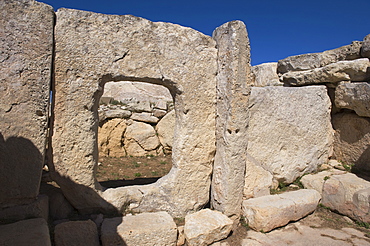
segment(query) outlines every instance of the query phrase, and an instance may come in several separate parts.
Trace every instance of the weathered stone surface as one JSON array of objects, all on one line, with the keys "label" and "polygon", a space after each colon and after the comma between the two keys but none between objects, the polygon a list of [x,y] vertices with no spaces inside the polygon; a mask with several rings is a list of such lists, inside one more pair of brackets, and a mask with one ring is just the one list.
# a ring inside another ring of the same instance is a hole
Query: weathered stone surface
[{"label": "weathered stone surface", "polygon": [[175,117],[175,111],[173,110],[166,114],[166,116],[161,119],[156,126],[156,130],[158,134],[158,138],[159,138],[161,144],[165,150],[166,151],[171,151],[172,149],[174,138]]},{"label": "weathered stone surface", "polygon": [[215,156],[213,173],[211,191],[211,206],[216,210],[220,211],[236,220],[239,218],[241,211],[241,206],[243,190],[247,145],[248,141],[247,135],[248,117],[248,112],[247,108],[250,89],[252,83],[250,69],[250,47],[249,40],[245,24],[240,21],[233,21],[223,24],[214,31],[213,36],[217,43],[218,55],[217,89],[216,120],[216,146],[217,150]]},{"label": "weathered stone surface", "polygon": [[370,117],[370,84],[366,83],[342,83],[336,87],[335,92],[335,101],[336,107],[341,108],[345,108],[350,109],[355,111],[357,115],[365,117]]},{"label": "weathered stone surface", "polygon": [[167,106],[167,102],[169,102],[164,100],[160,100],[156,102],[154,106],[154,108],[162,110],[166,110],[168,109]]},{"label": "weathered stone surface", "polygon": [[323,67],[317,68],[311,70],[292,72],[288,72],[284,74],[281,78],[283,82],[291,85],[298,86],[314,84],[329,83],[336,83],[342,81],[348,81],[357,82],[368,81],[370,78],[370,62],[368,58],[364,58],[351,61],[340,61],[336,63],[333,63]]},{"label": "weathered stone surface", "polygon": [[35,199],[38,193],[44,154],[47,128],[48,105],[50,88],[53,46],[53,34],[54,12],[51,6],[31,0],[10,1],[1,1],[0,6],[0,116],[0,185],[8,188],[0,190],[0,208],[5,206],[19,204]]},{"label": "weathered stone surface", "polygon": [[82,246],[89,245],[94,246],[98,246],[100,245],[99,241],[99,237],[97,228],[94,222],[90,220],[86,221],[71,221],[62,223],[55,226],[54,234],[54,238],[55,246],[71,246],[69,245]]},{"label": "weathered stone surface", "polygon": [[273,175],[268,171],[261,167],[261,164],[256,161],[255,159],[248,155],[246,165],[245,178],[243,194],[243,199],[246,199],[268,195],[270,195],[270,189],[274,187],[273,179]]},{"label": "weathered stone surface", "polygon": [[273,62],[269,63],[265,63],[258,65],[252,66],[251,71],[254,77],[254,86],[259,87],[271,86],[275,86],[284,85],[282,84],[284,83],[280,82],[279,77],[277,73],[277,64],[276,62]]},{"label": "weathered stone surface", "polygon": [[243,201],[243,213],[248,224],[253,230],[268,232],[275,228],[285,225],[290,221],[295,221],[302,218],[315,210],[321,198],[320,194],[315,190],[302,189],[300,190],[288,192],[277,195],[264,196]]},{"label": "weathered stone surface", "polygon": [[24,205],[20,205],[3,209],[0,209],[0,224],[4,223],[9,222],[17,221],[32,218],[42,218],[46,220],[44,221],[48,221],[49,209],[49,202],[48,196],[44,195],[39,195],[35,201],[31,203]]},{"label": "weathered stone surface", "polygon": [[177,227],[171,216],[166,212],[158,212],[154,213],[145,213],[134,215],[105,219],[102,226],[101,233],[102,246],[114,245],[141,246],[157,245],[170,246],[175,246],[177,239]]},{"label": "weathered stone surface", "polygon": [[370,58],[370,34],[368,34],[364,39],[362,44],[361,51],[361,56],[364,57]]},{"label": "weathered stone surface", "polygon": [[299,71],[308,70],[325,66],[329,64],[334,63],[345,60],[352,60],[356,59],[361,58],[360,54],[360,50],[363,42],[355,41],[352,44],[340,47],[332,50],[328,50],[321,53],[314,53],[304,54],[296,56],[292,56],[278,61],[277,69],[278,73],[283,74],[290,71]]},{"label": "weathered stone surface", "polygon": [[352,218],[361,221],[369,223],[370,221],[370,199],[370,182],[360,178],[358,178],[355,174],[349,173],[345,174],[339,175],[333,175],[324,183],[322,197],[322,204],[328,207]]},{"label": "weathered stone surface", "polygon": [[157,109],[153,109],[153,116],[159,118],[161,118],[167,114],[167,111],[165,110]]},{"label": "weathered stone surface", "polygon": [[139,111],[145,111],[150,110],[150,103],[156,103],[159,101],[172,101],[172,97],[168,89],[161,85],[152,84],[148,83],[127,81],[122,81],[118,82],[109,82],[105,84],[104,88],[104,92],[103,96],[106,97],[106,96],[111,97],[118,101],[129,104],[134,106],[134,102],[146,102],[142,104],[138,103],[136,108],[139,109],[138,105],[142,107]]},{"label": "weathered stone surface", "polygon": [[360,117],[354,113],[341,113],[333,116],[333,126],[335,130],[334,137],[334,155],[336,159],[342,162],[347,165],[354,165],[353,168],[358,170],[366,174],[370,171],[370,162],[369,164],[370,156],[370,119],[366,118]]},{"label": "weathered stone surface", "polygon": [[346,172],[344,171],[337,170],[333,169],[330,169],[330,170],[319,172],[315,174],[308,174],[303,176],[300,180],[304,187],[304,188],[309,189],[313,189],[317,191],[322,195],[323,186],[326,180],[328,179],[333,175],[343,174]]},{"label": "weathered stone surface", "polygon": [[118,109],[114,110],[108,110],[104,112],[105,116],[106,119],[117,118],[128,118],[132,115],[131,111],[122,109]]},{"label": "weathered stone surface", "polygon": [[15,223],[4,225],[0,225],[0,242],[2,246],[13,246],[17,245],[22,246],[22,245],[33,246],[51,246],[49,234],[48,224],[44,219],[40,218],[24,220]]},{"label": "weathered stone surface", "polygon": [[217,60],[217,51],[215,42],[212,38],[192,29],[169,23],[154,23],[144,19],[132,16],[106,15],[70,9],[59,9],[57,13],[57,21],[55,29],[56,50],[55,65],[55,115],[53,139],[54,161],[56,171],[58,175],[56,179],[67,199],[79,210],[94,208],[106,209],[111,207],[99,195],[101,188],[93,174],[97,164],[97,105],[105,82],[131,80],[165,85],[174,97],[176,115],[175,140],[173,147],[173,167],[170,173],[152,185],[139,187],[143,194],[138,211],[156,211],[165,210],[176,216],[182,216],[205,205],[208,201],[215,148],[215,111]]},{"label": "weathered stone surface", "polygon": [[208,209],[204,209],[195,213],[187,215],[185,218],[185,224],[184,231],[186,240],[189,246],[205,246],[209,245],[214,242],[218,241],[227,237],[232,229],[233,221],[221,212]]},{"label": "weathered stone surface", "polygon": [[154,116],[150,113],[146,112],[141,112],[143,113],[134,113],[131,115],[131,119],[137,121],[143,122],[150,123],[154,124],[158,122],[159,120],[158,118]]},{"label": "weathered stone surface", "polygon": [[333,132],[330,120],[330,112],[331,104],[325,86],[312,86],[310,87],[295,88],[277,87],[253,87],[249,102],[250,118],[248,132],[249,139],[247,153],[259,163],[266,170],[273,174],[275,180],[286,183],[290,183],[305,173],[309,173],[317,169],[319,165],[326,163],[332,151],[332,138]]},{"label": "weathered stone surface", "polygon": [[124,150],[123,145],[123,137],[127,127],[125,119],[112,119],[107,122],[101,127],[99,127],[98,132],[99,153],[105,156],[118,157],[126,156],[125,148]]},{"label": "weathered stone surface", "polygon": [[124,137],[124,144],[126,151],[127,155],[138,156],[144,156],[146,151],[150,151],[154,150],[158,147],[160,143],[155,130],[151,125],[141,122],[134,122],[127,127]]}]

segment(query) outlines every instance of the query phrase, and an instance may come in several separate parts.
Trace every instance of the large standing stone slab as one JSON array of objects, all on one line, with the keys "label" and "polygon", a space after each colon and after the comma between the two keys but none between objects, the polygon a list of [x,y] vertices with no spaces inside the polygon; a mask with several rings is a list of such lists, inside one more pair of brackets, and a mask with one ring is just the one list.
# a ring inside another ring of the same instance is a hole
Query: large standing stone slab
[{"label": "large standing stone slab", "polygon": [[100,154],[112,157],[119,157],[126,156],[126,152],[123,146],[123,137],[127,127],[125,119],[111,119],[105,123],[98,129],[99,137],[98,143],[99,145],[99,150]]},{"label": "large standing stone slab", "polygon": [[0,186],[8,188],[0,190],[0,208],[8,203],[22,203],[36,198],[39,188],[47,130],[47,121],[51,76],[53,41],[54,10],[51,6],[31,0],[11,0],[0,2],[0,113]]},{"label": "large standing stone slab", "polygon": [[[169,174],[152,185],[132,188],[139,189],[144,196],[136,210],[143,211],[152,211],[165,210],[180,216],[192,210],[197,210],[209,201],[210,179],[215,149],[215,103],[216,93],[217,53],[215,40],[192,29],[169,23],[154,23],[144,19],[132,16],[106,15],[70,9],[59,9],[57,13],[57,23],[55,29],[56,48],[55,79],[55,114],[53,144],[55,169],[59,175],[57,180],[66,197],[77,209],[98,208],[107,205],[97,194],[102,190],[94,175],[97,163],[97,113],[98,103],[105,83],[111,81],[138,81],[164,85],[169,89],[174,98],[176,115],[175,138],[173,149],[173,167]],[[109,193],[115,193],[114,189]]]},{"label": "large standing stone slab", "polygon": [[359,117],[356,113],[341,113],[333,116],[333,126],[335,131],[334,138],[334,155],[336,159],[342,162],[347,165],[354,165],[353,168],[367,175],[370,171],[370,162],[369,164],[370,156],[370,118]]},{"label": "large standing stone slab", "polygon": [[213,36],[217,43],[218,51],[217,100],[216,135],[216,147],[217,149],[215,157],[212,183],[211,204],[213,208],[220,211],[229,216],[233,216],[235,220],[240,217],[244,178],[246,157],[247,139],[248,113],[247,108],[251,82],[250,75],[250,49],[248,36],[245,24],[239,21],[233,21],[223,24],[214,31]]},{"label": "large standing stone slab", "polygon": [[302,218],[315,210],[321,198],[320,194],[316,190],[302,189],[303,190],[292,191],[277,195],[264,196],[243,201],[243,213],[248,224],[248,226],[257,231],[261,231],[268,232],[275,228],[286,225],[290,221],[295,221]]},{"label": "large standing stone slab", "polygon": [[51,243],[49,233],[48,224],[44,219],[40,218],[24,220],[15,223],[4,225],[0,225],[0,245],[5,246],[21,246],[25,245],[30,246],[51,246]]},{"label": "large standing stone slab", "polygon": [[358,177],[355,174],[349,173],[345,174],[332,176],[324,183],[322,197],[322,204],[340,213],[348,216],[356,220],[357,220],[369,223],[370,221],[370,182],[367,181]]},{"label": "large standing stone slab", "polygon": [[365,117],[370,117],[370,84],[365,82],[363,83],[342,83],[336,87],[335,92],[335,103],[337,108],[345,108],[350,109],[355,111],[357,115]]},{"label": "large standing stone slab", "polygon": [[171,151],[172,149],[174,138],[175,117],[175,111],[173,110],[168,113],[160,120],[156,126],[156,130],[158,134],[158,138],[159,138],[161,144],[165,150],[166,151]]},{"label": "large standing stone slab", "polygon": [[232,228],[233,222],[232,220],[222,213],[218,211],[213,211],[209,209],[205,209],[195,213],[187,215],[185,218],[185,223],[184,232],[186,240],[189,246],[206,246],[225,238],[230,234]]},{"label": "large standing stone slab", "polygon": [[299,71],[308,70],[325,66],[329,64],[334,63],[345,60],[352,60],[356,59],[361,58],[360,51],[363,43],[355,40],[352,44],[340,47],[332,50],[328,50],[321,53],[313,53],[305,54],[294,56],[289,57],[278,61],[278,69],[277,67],[278,72],[282,74],[291,71]]},{"label": "large standing stone slab", "polygon": [[324,85],[298,88],[288,87],[262,87],[264,88],[253,87],[251,93],[249,105],[250,115],[248,134],[249,139],[247,152],[262,167],[273,175],[275,180],[286,183],[290,183],[305,173],[309,173],[317,169],[319,165],[326,163],[332,151],[332,139],[333,132],[330,120],[330,112],[331,104]]},{"label": "large standing stone slab", "polygon": [[364,57],[370,58],[370,34],[368,34],[368,35],[364,37],[363,43],[361,49],[361,56]]},{"label": "large standing stone slab", "polygon": [[175,246],[177,239],[177,227],[171,216],[165,212],[158,212],[154,213],[144,213],[136,215],[106,219],[103,222],[101,232],[101,240],[103,246],[115,245],[128,246],[138,246],[136,245],[145,246],[156,245],[171,246]]}]

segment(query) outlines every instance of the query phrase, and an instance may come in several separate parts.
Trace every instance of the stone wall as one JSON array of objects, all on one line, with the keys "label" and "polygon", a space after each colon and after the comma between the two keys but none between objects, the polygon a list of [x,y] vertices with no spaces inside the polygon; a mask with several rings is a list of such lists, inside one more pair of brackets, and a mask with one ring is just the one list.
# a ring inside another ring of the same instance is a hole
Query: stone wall
[{"label": "stone wall", "polygon": [[[10,0],[0,3],[1,62],[0,109],[0,182],[3,188],[0,194],[0,222],[7,224],[5,220],[20,221],[29,218],[43,218],[23,222],[37,225],[43,235],[49,235],[45,220],[48,214],[48,197],[38,196],[46,143],[51,154],[47,162],[52,180],[58,184],[63,193],[58,195],[68,207],[66,214],[72,214],[75,208],[80,214],[123,214],[129,210],[133,212],[158,212],[169,220],[171,238],[177,234],[171,217],[183,217],[199,210],[208,204],[238,222],[243,200],[268,194],[279,183],[288,184],[305,174],[314,172],[332,157],[353,166],[358,173],[369,172],[369,86],[370,78],[369,35],[362,41],[325,52],[289,57],[276,63],[262,64],[251,68],[249,40],[245,24],[239,21],[226,23],[215,30],[212,38],[192,29],[169,23],[155,22],[132,16],[106,15],[70,9],[58,9],[56,24],[52,7],[30,0],[14,1]],[[99,152],[111,156],[158,154],[172,151],[173,167],[168,174],[152,184],[104,189],[97,181],[95,176]],[[120,98],[121,94],[103,94],[107,82],[128,83],[144,82],[166,87],[170,93],[160,99],[136,100]],[[85,227],[97,235],[93,222],[81,223],[72,223],[76,228]],[[59,226],[58,238],[68,226]],[[118,225],[122,220],[122,216],[111,221]],[[167,99],[173,100],[173,111]],[[53,102],[48,98],[52,89]],[[189,238],[190,233],[186,227],[185,233]],[[51,244],[45,238],[45,245]]]}]

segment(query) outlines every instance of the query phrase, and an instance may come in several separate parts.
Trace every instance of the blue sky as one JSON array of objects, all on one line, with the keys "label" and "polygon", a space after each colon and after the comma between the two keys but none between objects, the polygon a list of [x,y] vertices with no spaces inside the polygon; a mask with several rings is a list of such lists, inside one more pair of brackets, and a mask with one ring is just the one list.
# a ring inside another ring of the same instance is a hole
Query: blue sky
[{"label": "blue sky", "polygon": [[174,0],[103,0],[38,0],[53,6],[55,10],[62,7],[84,10],[107,14],[129,14],[145,18],[152,21],[162,21],[174,23],[192,28],[211,36],[214,29],[226,22],[234,20],[241,20],[246,24],[251,44],[252,65],[276,61],[294,55],[322,51],[339,47],[350,43],[355,40],[363,40],[364,36],[370,33],[370,0],[310,0],[306,1],[298,0],[199,0],[178,1]]}]

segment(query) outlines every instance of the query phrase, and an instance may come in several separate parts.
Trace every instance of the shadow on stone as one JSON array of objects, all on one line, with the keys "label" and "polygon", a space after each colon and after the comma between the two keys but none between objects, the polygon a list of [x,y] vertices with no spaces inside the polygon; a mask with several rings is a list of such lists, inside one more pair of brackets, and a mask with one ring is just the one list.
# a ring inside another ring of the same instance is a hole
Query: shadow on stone
[{"label": "shadow on stone", "polygon": [[144,185],[154,183],[160,178],[136,178],[138,179],[130,180],[112,180],[104,181],[100,182],[101,185],[106,188],[114,188],[127,186],[138,185]]}]

